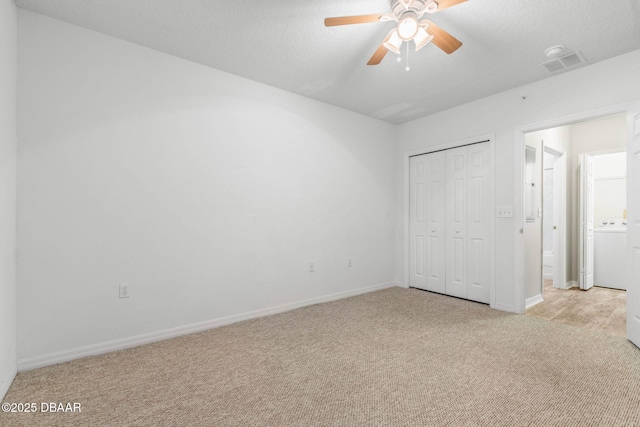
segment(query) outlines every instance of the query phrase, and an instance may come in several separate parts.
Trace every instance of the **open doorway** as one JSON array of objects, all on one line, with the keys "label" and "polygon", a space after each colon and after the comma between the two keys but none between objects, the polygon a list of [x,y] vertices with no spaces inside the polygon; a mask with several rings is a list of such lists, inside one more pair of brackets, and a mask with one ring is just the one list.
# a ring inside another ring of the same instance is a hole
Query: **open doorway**
[{"label": "open doorway", "polygon": [[524,204],[525,218],[523,233],[525,244],[525,287],[526,309],[544,301],[545,281],[555,288],[566,289],[573,286],[570,268],[571,264],[571,233],[569,219],[572,211],[570,178],[567,159],[571,156],[572,143],[571,126],[561,126],[525,134]]},{"label": "open doorway", "polygon": [[[626,164],[627,130],[626,115],[618,114],[525,134],[524,189],[523,193],[525,220],[523,230],[526,313],[550,320],[624,336],[626,321],[625,276],[626,244],[617,241],[625,237],[626,209]],[[612,270],[621,274],[612,274]]]}]

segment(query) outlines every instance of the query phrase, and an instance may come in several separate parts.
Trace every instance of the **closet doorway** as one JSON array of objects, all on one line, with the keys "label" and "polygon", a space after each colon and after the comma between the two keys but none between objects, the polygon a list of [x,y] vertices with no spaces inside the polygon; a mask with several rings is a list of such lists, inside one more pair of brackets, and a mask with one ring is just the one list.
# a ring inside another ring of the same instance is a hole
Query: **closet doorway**
[{"label": "closet doorway", "polygon": [[491,292],[493,257],[493,183],[492,179],[493,163],[490,141],[482,141],[412,156],[409,160],[409,286],[488,304],[491,300]]}]

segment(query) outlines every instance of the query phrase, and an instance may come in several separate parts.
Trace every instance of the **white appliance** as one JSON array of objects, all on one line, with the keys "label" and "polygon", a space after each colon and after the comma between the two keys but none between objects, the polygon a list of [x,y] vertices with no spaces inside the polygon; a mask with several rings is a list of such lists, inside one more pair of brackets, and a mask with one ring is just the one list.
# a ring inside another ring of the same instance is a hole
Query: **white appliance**
[{"label": "white appliance", "polygon": [[596,286],[626,290],[625,276],[627,267],[626,246],[626,219],[616,218],[600,222],[594,229],[594,281]]}]

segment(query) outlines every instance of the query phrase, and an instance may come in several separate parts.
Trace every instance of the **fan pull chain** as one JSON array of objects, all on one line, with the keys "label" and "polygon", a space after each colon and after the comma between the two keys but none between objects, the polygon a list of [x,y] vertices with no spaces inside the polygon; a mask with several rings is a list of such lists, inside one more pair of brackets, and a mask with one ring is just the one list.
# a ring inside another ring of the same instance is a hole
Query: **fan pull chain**
[{"label": "fan pull chain", "polygon": [[409,60],[409,42],[406,43],[407,47],[407,65],[405,69],[407,72],[410,71]]}]

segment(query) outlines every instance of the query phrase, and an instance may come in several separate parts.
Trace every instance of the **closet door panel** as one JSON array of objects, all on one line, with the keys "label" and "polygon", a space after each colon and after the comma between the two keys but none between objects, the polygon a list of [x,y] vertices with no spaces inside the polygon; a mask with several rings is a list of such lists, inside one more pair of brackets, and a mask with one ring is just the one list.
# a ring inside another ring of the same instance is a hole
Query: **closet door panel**
[{"label": "closet door panel", "polygon": [[422,289],[426,289],[426,267],[425,269],[427,239],[426,232],[426,216],[425,187],[427,179],[427,155],[423,155],[410,158],[410,246],[409,250],[410,262],[410,269],[409,286]]},{"label": "closet door panel", "polygon": [[446,227],[446,265],[446,294],[467,299],[467,165],[467,147],[446,150],[446,214],[447,218]]},{"label": "closet door panel", "polygon": [[491,228],[489,223],[492,219],[489,193],[490,173],[489,143],[469,145],[467,150],[468,214],[467,232],[468,242],[467,254],[468,264],[467,274],[468,284],[468,299],[485,303],[490,303],[490,290],[489,286],[490,276],[490,252],[489,235]]},{"label": "closet door panel", "polygon": [[481,143],[413,157],[410,160],[410,286],[485,303],[490,301],[491,230],[492,212],[491,202],[489,144]]},{"label": "closet door panel", "polygon": [[446,170],[446,157],[445,152],[428,153],[427,167],[427,192],[426,196],[427,204],[427,213],[426,220],[428,241],[426,257],[426,289],[433,292],[445,293],[446,283],[445,277],[446,273],[446,259],[445,255],[446,249],[445,235],[446,225],[446,188],[445,184]]}]

